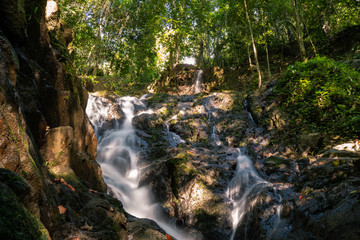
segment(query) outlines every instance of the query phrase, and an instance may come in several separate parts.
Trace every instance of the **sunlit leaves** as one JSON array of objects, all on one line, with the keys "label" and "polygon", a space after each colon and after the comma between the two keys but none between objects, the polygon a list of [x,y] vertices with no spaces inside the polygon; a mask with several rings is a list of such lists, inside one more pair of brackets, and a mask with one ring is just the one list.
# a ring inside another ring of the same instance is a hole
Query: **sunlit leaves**
[{"label": "sunlit leaves", "polygon": [[[248,47],[250,42],[243,2],[238,0],[87,0],[59,0],[60,7],[63,20],[74,29],[75,35],[74,45],[75,49],[74,56],[76,68],[79,74],[102,75],[118,75],[123,78],[142,79],[150,79],[157,76],[164,69],[179,62],[185,57],[196,57],[199,67],[216,66],[234,68],[246,64],[251,51]],[[264,59],[265,49],[274,49],[286,47],[291,48],[296,36],[295,21],[291,4],[292,0],[247,0],[250,18],[254,33],[254,39],[258,47],[260,58]],[[360,7],[356,1],[348,0],[298,0],[298,8],[302,33],[307,46],[312,39],[316,44],[348,26],[360,24]]]},{"label": "sunlit leaves", "polygon": [[320,131],[347,136],[351,136],[360,126],[360,122],[354,121],[360,117],[360,74],[354,70],[347,66],[324,57],[317,57],[305,63],[298,63],[287,70],[276,86],[275,91],[281,99],[281,104],[286,112],[293,116],[293,122],[289,124],[298,129],[307,126],[311,128],[307,131]]}]

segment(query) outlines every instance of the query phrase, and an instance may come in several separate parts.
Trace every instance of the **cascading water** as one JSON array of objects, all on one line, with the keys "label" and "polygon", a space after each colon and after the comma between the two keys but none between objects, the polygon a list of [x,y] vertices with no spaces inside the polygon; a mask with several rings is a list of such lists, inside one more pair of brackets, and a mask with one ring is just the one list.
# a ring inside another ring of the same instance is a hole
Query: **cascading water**
[{"label": "cascading water", "polygon": [[227,191],[227,197],[231,200],[232,206],[231,216],[232,218],[232,232],[230,240],[233,240],[235,236],[237,228],[243,219],[245,215],[256,203],[258,199],[258,193],[269,184],[264,180],[257,174],[249,157],[241,152],[241,149],[238,149],[237,165],[235,174],[233,178],[229,184]]},{"label": "cascading water", "polygon": [[220,139],[218,134],[218,130],[216,128],[216,124],[215,119],[213,116],[213,110],[211,102],[211,98],[217,95],[215,92],[212,96],[206,99],[205,104],[204,102],[204,107],[208,115],[208,122],[212,124],[212,131],[211,136],[210,136],[213,143],[218,146],[222,146],[223,144]]},{"label": "cascading water", "polygon": [[121,108],[125,115],[125,120],[122,126],[104,130],[104,123],[111,118],[108,104],[102,98],[89,95],[88,105],[86,111],[90,120],[94,126],[95,132],[102,135],[97,135],[98,141],[98,155],[97,160],[101,167],[104,179],[114,196],[122,202],[125,210],[136,217],[152,219],[169,234],[179,240],[192,239],[188,235],[168,224],[166,217],[162,212],[159,205],[151,201],[153,198],[151,192],[145,187],[139,187],[139,179],[141,172],[137,165],[139,148],[143,143],[136,135],[132,124],[132,120],[135,115],[135,105],[145,107],[141,100],[134,97],[123,97],[117,99],[117,103]]},{"label": "cascading water", "polygon": [[248,100],[247,101],[247,97],[244,101],[245,110],[249,113],[248,114],[249,118],[254,127],[257,128],[257,125],[251,113]]},{"label": "cascading water", "polygon": [[177,119],[177,115],[174,115],[172,118],[164,123],[166,131],[164,132],[164,136],[165,138],[168,142],[170,147],[175,147],[181,143],[185,143],[185,142],[180,136],[175,133],[170,131],[169,126],[169,121]]},{"label": "cascading water", "polygon": [[197,94],[201,92],[202,90],[202,80],[203,70],[198,70],[195,81],[194,88],[194,94]]}]

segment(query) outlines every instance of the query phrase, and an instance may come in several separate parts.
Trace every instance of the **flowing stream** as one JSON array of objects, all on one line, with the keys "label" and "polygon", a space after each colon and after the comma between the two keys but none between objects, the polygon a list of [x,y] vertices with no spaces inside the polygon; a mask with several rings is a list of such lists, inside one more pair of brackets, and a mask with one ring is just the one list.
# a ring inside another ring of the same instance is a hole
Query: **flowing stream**
[{"label": "flowing stream", "polygon": [[197,94],[201,92],[202,90],[202,80],[203,70],[198,70],[195,81],[194,86],[194,94]]},{"label": "flowing stream", "polygon": [[251,161],[248,156],[241,152],[241,149],[238,149],[237,165],[235,174],[228,187],[227,194],[232,203],[233,208],[231,212],[233,227],[232,225],[233,231],[230,240],[233,240],[235,236],[237,227],[242,220],[245,214],[256,204],[257,200],[257,193],[263,189],[268,183],[260,177],[256,172]]},{"label": "flowing stream", "polygon": [[[146,186],[139,187],[139,180],[142,173],[138,165],[140,149],[146,147],[147,143],[137,136],[132,121],[135,116],[145,113],[153,113],[152,110],[146,110],[143,98],[127,97],[116,98],[116,105],[121,108],[124,116],[124,121],[114,120],[122,117],[114,117],[113,107],[108,100],[100,97],[89,95],[88,105],[86,111],[89,118],[94,127],[98,142],[98,155],[97,160],[101,167],[104,179],[108,186],[112,194],[122,202],[125,210],[129,213],[139,218],[146,218],[154,220],[163,229],[170,235],[179,240],[188,240],[192,239],[191,235],[183,230],[180,230],[170,224],[168,218],[159,205],[151,200],[155,198]],[[231,208],[232,230],[230,240],[234,240],[237,236],[237,231],[245,216],[257,203],[263,190],[267,187],[273,187],[270,183],[261,178],[256,172],[252,162],[245,153],[244,149],[238,149],[237,166],[233,179],[229,182],[226,194],[231,203],[232,209]],[[216,109],[212,107],[212,101],[209,97],[204,104],[205,109],[208,115],[209,122],[212,126],[211,141],[218,146],[224,146],[219,138],[218,132],[215,126]],[[177,118],[177,114],[165,122],[164,138],[168,140],[170,147],[174,147],[184,142],[178,135],[169,131],[169,121]],[[269,236],[272,236],[280,222],[281,204],[281,198],[279,194],[279,203],[276,207],[276,211],[277,219]]]},{"label": "flowing stream", "polygon": [[[232,206],[231,216],[232,220],[232,232],[230,240],[234,240],[238,228],[240,224],[244,219],[244,217],[257,203],[261,196],[261,192],[267,187],[272,187],[276,193],[276,189],[271,184],[260,177],[255,170],[252,162],[249,157],[245,154],[246,150],[238,149],[237,165],[235,174],[233,178],[230,182],[228,186],[227,193],[228,198],[231,200]],[[280,216],[282,208],[282,199],[279,194],[275,194],[278,202],[279,203],[275,206],[276,210],[276,219],[273,226],[271,231],[268,235],[267,239],[271,239],[272,235],[275,233],[280,222],[281,221]],[[247,239],[246,235],[242,239]],[[246,234],[246,228],[244,233]]]},{"label": "flowing stream", "polygon": [[93,124],[98,141],[98,155],[97,160],[101,167],[104,179],[113,195],[122,202],[125,210],[129,213],[139,218],[146,218],[154,220],[163,229],[170,235],[179,240],[191,239],[187,234],[167,223],[167,218],[162,212],[160,206],[150,199],[153,199],[152,194],[147,187],[139,187],[139,179],[141,172],[137,165],[139,158],[139,147],[144,147],[145,143],[136,136],[132,121],[135,115],[135,106],[145,107],[143,101],[134,97],[123,97],[117,99],[117,103],[121,108],[125,115],[125,120],[122,125],[118,124],[113,124],[109,129],[109,121],[112,119],[110,106],[103,98],[90,95],[86,111],[92,124]]}]

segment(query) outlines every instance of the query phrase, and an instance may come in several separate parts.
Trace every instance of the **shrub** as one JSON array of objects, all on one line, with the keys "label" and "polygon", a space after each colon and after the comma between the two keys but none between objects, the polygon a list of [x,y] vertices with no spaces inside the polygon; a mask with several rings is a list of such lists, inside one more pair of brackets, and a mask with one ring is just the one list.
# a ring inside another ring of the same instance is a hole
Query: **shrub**
[{"label": "shrub", "polygon": [[322,132],[333,135],[334,134],[342,136],[353,137],[359,133],[360,129],[360,73],[349,67],[326,57],[317,57],[307,62],[299,62],[294,65],[289,67],[276,84],[274,91],[275,96],[280,100],[280,105],[290,119],[289,126],[294,128],[294,130],[305,130],[311,132]]}]

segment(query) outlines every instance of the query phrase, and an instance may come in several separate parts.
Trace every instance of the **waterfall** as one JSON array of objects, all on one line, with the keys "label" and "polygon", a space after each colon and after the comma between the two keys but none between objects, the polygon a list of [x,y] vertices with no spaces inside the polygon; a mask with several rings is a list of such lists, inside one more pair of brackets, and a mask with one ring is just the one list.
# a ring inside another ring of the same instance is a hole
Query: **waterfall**
[{"label": "waterfall", "polygon": [[[229,184],[226,193],[232,204],[231,216],[232,222],[232,232],[230,240],[234,240],[238,228],[246,214],[252,210],[252,209],[257,203],[260,197],[261,193],[266,187],[270,187],[275,194],[273,195],[277,203],[274,207],[275,211],[273,226],[272,227],[267,234],[267,240],[275,238],[276,240],[276,232],[284,229],[279,229],[281,224],[281,217],[280,217],[282,209],[282,199],[281,195],[276,193],[276,188],[270,183],[263,179],[257,174],[250,158],[244,153],[247,150],[238,149],[237,164],[236,171],[233,178]],[[243,239],[247,239],[245,234]],[[246,228],[244,232],[246,233]]]},{"label": "waterfall", "polygon": [[194,94],[197,94],[201,92],[202,90],[202,78],[203,70],[198,70],[195,81],[194,86]]},{"label": "waterfall", "polygon": [[233,178],[229,184],[227,191],[227,195],[231,202],[233,207],[231,212],[232,222],[232,234],[230,240],[233,240],[235,236],[237,228],[241,222],[246,213],[256,204],[257,200],[257,195],[268,183],[260,177],[256,172],[251,161],[248,156],[242,153],[240,149],[238,149],[237,165],[235,174]]},{"label": "waterfall", "polygon": [[175,120],[177,119],[177,115],[172,116],[169,120],[164,122],[165,127],[164,136],[167,141],[168,142],[170,147],[175,147],[179,145],[181,143],[185,143],[185,142],[180,136],[175,133],[170,131],[169,123],[171,120]]},{"label": "waterfall", "polygon": [[247,97],[244,101],[245,110],[249,113],[248,114],[249,118],[254,127],[257,128],[257,125],[251,113],[251,112],[248,100],[247,101]]},{"label": "waterfall", "polygon": [[122,126],[115,125],[115,128],[104,130],[107,121],[111,120],[111,113],[109,110],[108,102],[103,98],[90,95],[86,111],[92,124],[94,125],[98,140],[98,151],[97,160],[101,167],[105,181],[112,194],[122,202],[125,210],[129,213],[139,218],[146,218],[154,220],[163,229],[170,235],[179,240],[192,239],[181,231],[169,225],[166,221],[166,217],[162,212],[160,206],[152,201],[153,197],[152,194],[147,187],[139,187],[139,180],[141,172],[137,165],[139,158],[139,148],[144,143],[136,136],[132,121],[135,115],[135,105],[145,107],[143,101],[134,97],[127,97],[117,98],[117,103],[121,108],[125,115],[125,120]]},{"label": "waterfall", "polygon": [[204,105],[203,105],[208,115],[208,120],[209,124],[212,124],[212,132],[210,137],[212,141],[213,144],[217,146],[222,146],[223,144],[219,137],[217,127],[216,129],[216,124],[215,119],[213,116],[213,108],[211,102],[211,97],[216,97],[217,93],[214,93],[213,95],[207,98],[206,99]]}]

